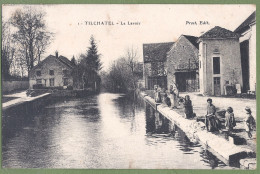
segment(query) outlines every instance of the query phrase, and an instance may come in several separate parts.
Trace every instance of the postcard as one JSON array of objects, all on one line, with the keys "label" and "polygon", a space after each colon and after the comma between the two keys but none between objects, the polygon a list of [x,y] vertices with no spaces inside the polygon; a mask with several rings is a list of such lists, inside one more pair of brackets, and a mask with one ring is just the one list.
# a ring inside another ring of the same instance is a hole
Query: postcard
[{"label": "postcard", "polygon": [[188,169],[229,170],[255,170],[257,166],[256,158],[257,154],[256,123],[257,119],[256,98],[256,4],[98,4],[3,4],[2,9],[2,48],[1,52],[2,76],[2,170],[17,169]]}]

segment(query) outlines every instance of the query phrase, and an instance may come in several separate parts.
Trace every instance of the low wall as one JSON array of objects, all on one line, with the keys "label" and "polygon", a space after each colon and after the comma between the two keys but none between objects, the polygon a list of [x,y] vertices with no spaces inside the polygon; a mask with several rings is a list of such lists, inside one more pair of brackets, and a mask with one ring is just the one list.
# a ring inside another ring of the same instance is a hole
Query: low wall
[{"label": "low wall", "polygon": [[23,89],[25,90],[29,88],[29,82],[27,81],[2,81],[2,93],[5,93],[17,90],[23,90]]},{"label": "low wall", "polygon": [[46,93],[35,97],[31,97],[21,98],[15,99],[5,103],[3,103],[2,108],[2,110],[3,116],[7,115],[10,113],[15,113],[15,115],[19,115],[21,113],[27,113],[25,114],[36,112],[45,106],[49,101],[50,96],[52,96],[48,93]]}]

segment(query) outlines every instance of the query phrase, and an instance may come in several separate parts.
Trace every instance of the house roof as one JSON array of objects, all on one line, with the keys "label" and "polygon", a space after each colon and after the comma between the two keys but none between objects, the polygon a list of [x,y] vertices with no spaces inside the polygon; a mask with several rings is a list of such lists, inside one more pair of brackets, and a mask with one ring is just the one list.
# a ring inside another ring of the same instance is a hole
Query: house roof
[{"label": "house roof", "polygon": [[74,66],[71,61],[67,58],[61,55],[58,57],[59,60],[65,64],[66,64],[72,68],[74,67]]},{"label": "house roof", "polygon": [[157,43],[143,44],[143,49],[144,63],[149,62],[163,61],[162,62],[166,61],[167,53],[170,49],[173,46],[174,42],[168,42],[164,43]]},{"label": "house roof", "polygon": [[69,59],[63,56],[59,56],[57,59],[56,56],[50,55],[47,57],[42,61],[32,68],[31,71],[36,69],[42,65],[48,60],[54,58],[52,59],[56,59],[60,62],[66,65],[70,68],[73,68],[74,66]]},{"label": "house roof", "polygon": [[234,38],[238,38],[239,36],[238,34],[224,28],[217,26],[215,26],[215,27],[211,29],[205,33],[200,36],[199,39],[219,39]]},{"label": "house roof", "polygon": [[256,21],[256,11],[254,11],[245,21],[234,30],[234,32],[241,33],[248,29],[250,24]]},{"label": "house roof", "polygon": [[187,35],[182,35],[187,39],[198,49],[199,49],[199,44],[197,43],[198,37]]}]

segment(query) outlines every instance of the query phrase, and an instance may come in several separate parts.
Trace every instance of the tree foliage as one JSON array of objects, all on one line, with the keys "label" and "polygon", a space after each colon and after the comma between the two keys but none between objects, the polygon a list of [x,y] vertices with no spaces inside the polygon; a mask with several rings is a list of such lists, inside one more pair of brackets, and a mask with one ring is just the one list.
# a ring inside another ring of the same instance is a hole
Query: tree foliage
[{"label": "tree foliage", "polygon": [[96,86],[100,84],[100,79],[99,72],[102,68],[102,64],[100,60],[100,56],[102,56],[98,53],[98,49],[94,36],[91,36],[90,41],[90,45],[87,50],[86,53],[87,54],[82,54],[80,55],[80,59],[78,67],[78,77],[82,78],[81,79],[77,81],[81,81],[83,84],[83,88],[90,88],[95,89],[98,87]]},{"label": "tree foliage", "polygon": [[125,92],[131,90],[135,90],[137,87],[137,82],[140,78],[136,72],[136,67],[138,63],[137,59],[138,59],[137,49],[135,49],[132,47],[126,50],[125,56],[120,57],[119,59],[115,61],[111,64],[109,69],[108,72],[102,72],[102,85],[106,90],[114,92]]},{"label": "tree foliage", "polygon": [[21,10],[22,9],[17,9],[12,15],[10,19],[10,23],[16,28],[15,32],[12,36],[13,40],[17,43],[17,52],[19,52],[22,60],[21,62],[25,63],[28,71],[33,68],[34,65],[41,60],[41,56],[45,51],[47,47],[50,43],[52,36],[53,38],[53,33],[52,33],[47,30],[44,18],[45,17],[45,13],[39,10],[36,10],[29,7],[26,7]]},{"label": "tree foliage", "polygon": [[15,49],[14,44],[12,40],[10,28],[10,24],[8,21],[4,21],[2,24],[2,43],[1,54],[2,72],[2,76],[4,79],[8,79],[10,76],[10,70],[11,64],[12,64],[15,57]]}]

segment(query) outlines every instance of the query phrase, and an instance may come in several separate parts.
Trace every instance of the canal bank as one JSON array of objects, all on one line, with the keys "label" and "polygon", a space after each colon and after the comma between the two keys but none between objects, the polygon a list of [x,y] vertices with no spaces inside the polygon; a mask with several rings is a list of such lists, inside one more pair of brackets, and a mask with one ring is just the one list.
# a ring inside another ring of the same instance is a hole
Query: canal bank
[{"label": "canal bank", "polygon": [[58,100],[67,100],[68,98],[79,97],[85,97],[90,95],[94,95],[97,93],[85,90],[67,90],[47,89],[35,89],[33,90],[28,90],[17,93],[12,94],[3,96],[6,101],[7,99],[7,101],[2,103],[2,111],[3,113],[10,112],[22,112],[31,113],[37,111],[41,108],[43,107],[51,101]]},{"label": "canal bank", "polygon": [[2,109],[3,117],[6,113],[13,112],[14,112],[18,114],[22,112],[27,113],[31,113],[39,110],[39,109],[47,104],[50,98],[51,94],[49,93],[45,93],[38,96],[32,97],[27,97],[26,95],[13,100],[11,100],[2,104]]},{"label": "canal bank", "polygon": [[198,141],[225,163],[229,165],[238,167],[246,169],[256,169],[256,163],[251,162],[254,161],[254,158],[251,159],[252,156],[255,156],[255,152],[246,146],[240,146],[234,144],[234,140],[230,136],[228,140],[222,136],[205,131],[205,124],[202,122],[198,122],[194,120],[185,119],[180,112],[181,111],[174,110],[164,105],[156,103],[153,98],[149,96],[146,93],[142,92],[140,94],[144,100],[148,103],[161,114],[170,120],[174,123],[181,129],[185,132],[188,138],[194,141]]}]

